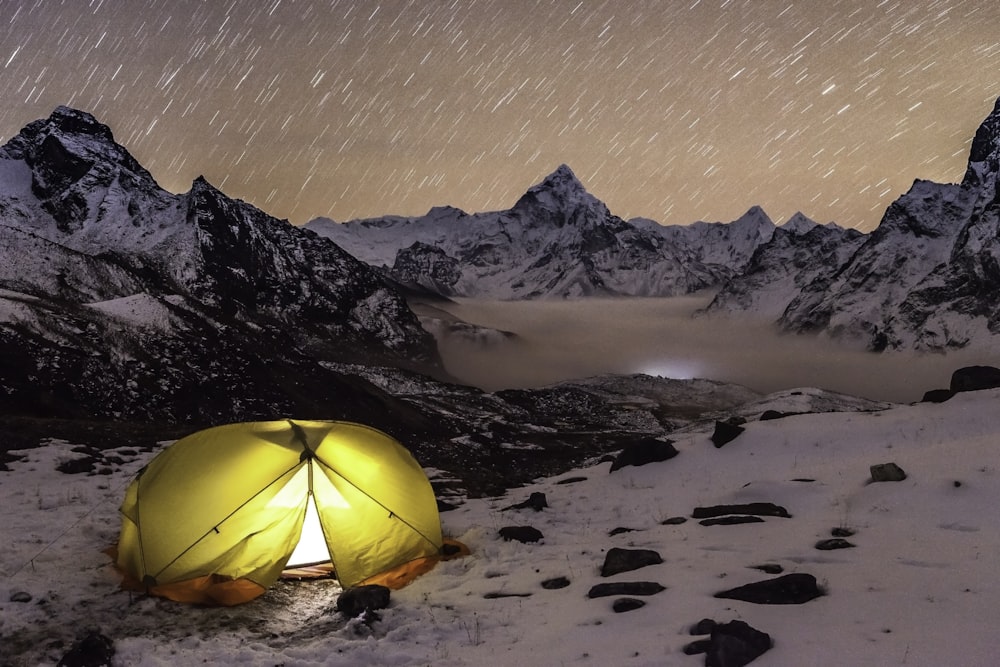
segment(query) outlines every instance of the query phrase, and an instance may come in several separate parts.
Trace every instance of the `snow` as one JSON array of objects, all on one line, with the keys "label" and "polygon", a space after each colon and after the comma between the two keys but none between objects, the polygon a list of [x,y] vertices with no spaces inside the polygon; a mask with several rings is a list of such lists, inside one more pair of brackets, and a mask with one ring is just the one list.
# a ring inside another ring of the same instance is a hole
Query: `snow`
[{"label": "snow", "polygon": [[[1000,430],[999,389],[958,395],[946,403],[900,406],[878,412],[808,414],[745,424],[746,432],[720,449],[710,443],[711,424],[675,435],[676,459],[612,472],[605,461],[510,491],[505,497],[467,501],[441,517],[446,532],[470,546],[473,555],[445,563],[392,596],[392,603],[370,627],[332,612],[339,589],[333,581],[279,583],[259,600],[230,609],[192,607],[117,591],[117,577],[101,550],[113,542],[118,530],[117,506],[130,477],[156,453],[128,448],[109,450],[96,475],[60,473],[56,465],[81,456],[69,442],[53,441],[26,451],[0,475],[0,502],[5,510],[0,557],[0,632],[6,665],[54,664],[83,629],[97,628],[116,643],[116,664],[153,666],[201,664],[294,665],[701,665],[704,657],[683,655],[691,625],[701,619],[742,620],[774,637],[774,648],[753,663],[772,666],[905,664],[909,666],[994,665],[1000,641],[993,625],[1000,592],[994,559],[1000,545],[1000,470],[995,451]],[[803,605],[767,606],[714,598],[715,592],[770,577],[750,566],[776,562],[787,571],[814,574],[828,594]],[[666,518],[690,515],[697,506],[754,501],[774,502],[787,508],[792,517],[734,526],[662,525]],[[620,615],[611,611],[612,598],[587,599],[587,591],[597,582],[659,581],[667,590],[643,599],[647,606]],[[655,549],[665,562],[603,579],[598,572],[610,547]],[[853,550],[817,551],[813,544],[838,526],[853,529]],[[902,483],[869,483],[869,465],[896,461],[909,475]],[[502,541],[499,527],[531,524],[545,535],[535,544]],[[546,494],[548,507],[541,511],[505,509],[536,491]],[[802,407],[787,394],[767,401],[772,410]],[[546,591],[539,582],[564,575],[570,586]],[[28,593],[31,602],[11,602],[14,593]],[[484,597],[495,592],[527,597]],[[618,526],[633,530],[610,537]],[[584,481],[557,483],[581,475]]]},{"label": "snow", "polygon": [[172,331],[172,326],[170,313],[165,304],[152,295],[141,293],[115,299],[87,304],[90,307],[103,312],[127,323],[143,328],[168,332]]}]

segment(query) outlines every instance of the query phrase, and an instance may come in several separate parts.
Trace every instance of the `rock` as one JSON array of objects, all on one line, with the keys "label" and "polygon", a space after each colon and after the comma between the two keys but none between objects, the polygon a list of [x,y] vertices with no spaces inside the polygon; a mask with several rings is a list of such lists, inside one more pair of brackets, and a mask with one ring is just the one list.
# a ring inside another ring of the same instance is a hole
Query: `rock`
[{"label": "rock", "polygon": [[515,540],[524,543],[532,543],[537,542],[543,538],[543,534],[536,528],[529,526],[508,526],[500,529],[499,533],[502,538],[507,541]]},{"label": "rock", "polygon": [[529,593],[512,593],[500,591],[490,592],[483,595],[484,599],[498,599],[516,597],[522,598],[529,597],[533,594]]},{"label": "rock", "polygon": [[677,456],[678,452],[671,441],[648,438],[631,444],[625,447],[615,458],[610,469],[613,472],[625,466],[641,466],[651,463],[665,461]]},{"label": "rock", "polygon": [[737,621],[721,624],[713,623],[709,640],[699,640],[691,643],[684,647],[684,653],[690,655],[706,653],[705,663],[706,667],[743,667],[770,649],[773,644],[771,637],[742,621]]},{"label": "rock", "polygon": [[588,598],[596,598],[616,595],[631,596],[651,596],[667,589],[663,586],[654,582],[640,581],[642,582],[615,582],[598,584],[593,586],[588,592]]},{"label": "rock", "polygon": [[842,538],[831,538],[821,540],[815,544],[815,548],[819,550],[833,550],[849,548],[855,548],[854,544]]},{"label": "rock", "polygon": [[718,624],[714,619],[704,618],[690,628],[690,635],[707,635],[711,633]]},{"label": "rock", "polygon": [[765,421],[779,419],[802,414],[806,414],[801,412],[783,412],[770,409],[765,411],[759,416],[759,421]]},{"label": "rock", "polygon": [[564,576],[557,577],[548,579],[541,582],[541,588],[548,590],[555,590],[564,588],[570,586],[570,580]]},{"label": "rock", "polygon": [[26,603],[32,601],[32,596],[28,593],[24,591],[16,591],[11,594],[9,598],[11,602]]},{"label": "rock", "polygon": [[950,383],[950,391],[957,392],[973,391],[1000,387],[1000,369],[990,366],[970,366],[957,369],[952,375]]},{"label": "rock", "polygon": [[657,551],[645,549],[626,549],[614,547],[610,549],[606,555],[600,576],[606,577],[652,565],[663,563],[662,557]]},{"label": "rock", "polygon": [[687,522],[687,518],[682,516],[674,516],[676,517],[671,517],[661,522],[661,525],[679,525]]},{"label": "rock", "polygon": [[832,537],[839,537],[844,538],[849,537],[855,534],[855,531],[849,528],[843,527],[836,527],[830,530]]},{"label": "rock", "polygon": [[766,563],[761,565],[749,566],[753,569],[756,569],[765,572],[765,573],[775,575],[783,573],[783,568],[780,564],[770,563]]},{"label": "rock", "polygon": [[555,484],[559,485],[576,483],[586,481],[588,477],[582,476],[573,476],[556,481]]},{"label": "rock", "polygon": [[906,480],[906,473],[896,464],[891,462],[883,464],[877,464],[870,467],[871,480],[874,482],[896,482]]},{"label": "rock", "polygon": [[699,519],[737,514],[744,515],[769,516],[787,518],[791,516],[784,507],[768,502],[754,502],[756,503],[719,505],[714,506],[696,507],[692,513],[692,518]]},{"label": "rock", "polygon": [[699,521],[699,524],[704,526],[723,525],[733,525],[751,523],[764,523],[763,519],[757,516],[735,515],[737,516],[727,516],[710,518]]},{"label": "rock", "polygon": [[608,532],[609,536],[613,536],[624,533],[637,531],[638,529],[623,527],[615,527]]},{"label": "rock", "polygon": [[716,448],[720,448],[733,440],[745,431],[743,427],[729,422],[717,421],[715,427],[711,440]]},{"label": "rock", "polygon": [[925,392],[920,402],[942,403],[952,398],[957,393],[949,389],[936,389]]},{"label": "rock", "polygon": [[349,588],[343,591],[337,599],[336,610],[344,615],[352,618],[357,617],[364,613],[388,607],[390,600],[390,589],[384,586],[372,584]]},{"label": "rock", "polygon": [[545,494],[541,492],[532,492],[527,500],[517,504],[504,508],[505,510],[518,509],[532,509],[537,512],[547,507],[547,498]]},{"label": "rock", "polygon": [[615,613],[622,613],[641,608],[647,604],[643,601],[635,598],[619,598],[613,602],[612,608]]},{"label": "rock", "polygon": [[436,499],[438,509],[439,513],[456,510],[458,506],[441,500],[442,499]]},{"label": "rock", "polygon": [[717,593],[713,596],[718,598],[739,600],[756,604],[802,604],[823,595],[823,591],[819,588],[813,575],[802,573],[791,573],[773,579],[756,582]]},{"label": "rock", "polygon": [[58,663],[58,667],[111,667],[113,658],[116,651],[112,640],[93,629],[82,639],[75,644],[62,658]]}]

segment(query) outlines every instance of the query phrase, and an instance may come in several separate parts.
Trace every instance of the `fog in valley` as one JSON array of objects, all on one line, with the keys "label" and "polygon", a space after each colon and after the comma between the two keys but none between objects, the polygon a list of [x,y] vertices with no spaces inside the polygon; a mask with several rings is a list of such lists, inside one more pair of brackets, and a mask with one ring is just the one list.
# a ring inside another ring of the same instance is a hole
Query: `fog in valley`
[{"label": "fog in valley", "polygon": [[997,365],[998,355],[963,351],[946,354],[889,353],[879,354],[850,349],[826,339],[777,333],[772,323],[744,318],[690,317],[711,300],[711,294],[671,298],[626,298],[555,301],[462,301],[436,306],[467,322],[515,333],[518,337],[480,342],[453,336],[438,341],[447,371],[461,381],[488,390],[540,387],[561,381],[609,373],[625,374],[640,373],[675,378],[703,378],[738,383],[764,393],[796,387],[817,387],[877,400],[912,402],[920,400],[926,390],[948,387],[952,371],[959,367],[978,364]]}]

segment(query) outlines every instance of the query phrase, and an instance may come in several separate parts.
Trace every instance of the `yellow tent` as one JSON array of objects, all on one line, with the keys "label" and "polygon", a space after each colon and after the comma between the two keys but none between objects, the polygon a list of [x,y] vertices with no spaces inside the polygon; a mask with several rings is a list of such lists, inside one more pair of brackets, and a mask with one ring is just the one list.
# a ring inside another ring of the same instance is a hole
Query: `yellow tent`
[{"label": "yellow tent", "polygon": [[[236,604],[258,596],[279,577],[285,567],[329,560],[344,587],[365,583],[393,568],[427,570],[442,556],[443,541],[435,496],[428,480],[411,454],[394,439],[375,429],[349,422],[286,420],[225,425],[194,433],[166,448],[145,467],[127,489],[121,509],[123,519],[116,562],[131,587],[185,602]],[[298,542],[304,526],[312,523],[320,527],[320,555],[311,555]],[[388,576],[379,581],[388,585],[402,580]]]}]

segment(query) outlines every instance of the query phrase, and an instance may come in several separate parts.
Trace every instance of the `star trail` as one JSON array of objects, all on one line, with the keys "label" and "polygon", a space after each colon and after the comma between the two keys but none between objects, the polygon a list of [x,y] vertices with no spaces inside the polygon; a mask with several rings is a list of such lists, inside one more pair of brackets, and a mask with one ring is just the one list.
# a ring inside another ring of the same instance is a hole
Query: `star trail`
[{"label": "star trail", "polygon": [[800,211],[817,220],[871,230],[888,204],[919,178],[951,183],[961,179],[974,132],[1000,93],[1000,4],[992,0],[604,0],[226,0],[73,0],[4,0],[0,28],[0,139],[5,140],[61,103],[88,111],[112,128],[117,139],[171,192],[185,192],[199,174],[227,193],[298,224],[321,215],[340,221],[386,214],[421,215],[433,206],[452,205],[471,212],[507,208],[529,187],[562,163],[570,165],[589,190],[623,218],[642,216],[667,224],[736,219],[752,205],[761,205],[777,223]]}]

